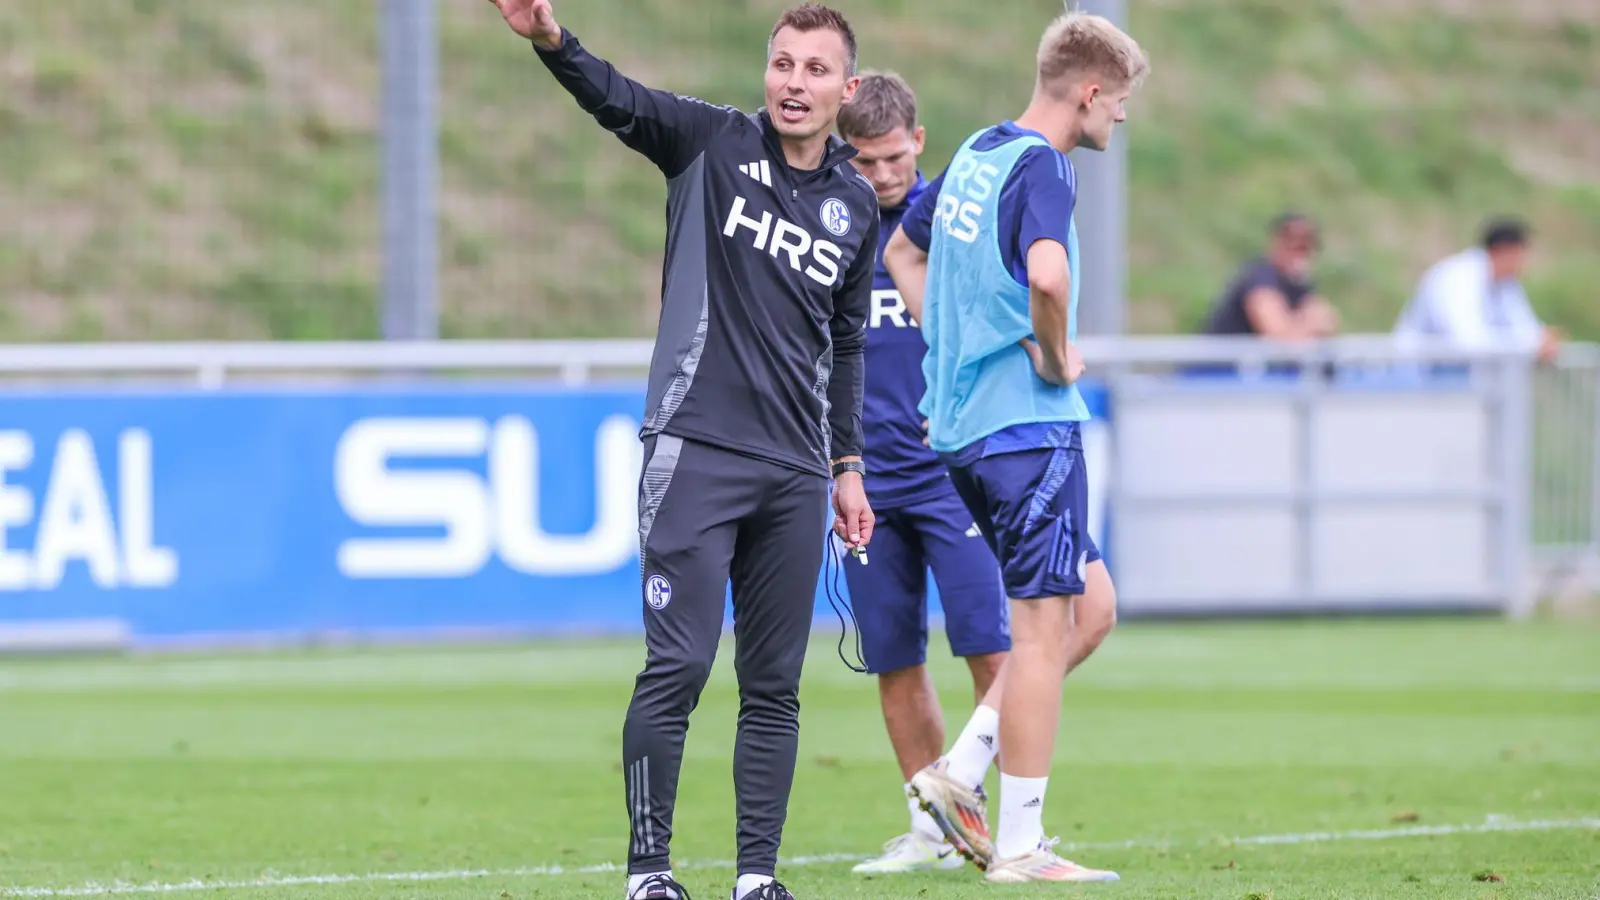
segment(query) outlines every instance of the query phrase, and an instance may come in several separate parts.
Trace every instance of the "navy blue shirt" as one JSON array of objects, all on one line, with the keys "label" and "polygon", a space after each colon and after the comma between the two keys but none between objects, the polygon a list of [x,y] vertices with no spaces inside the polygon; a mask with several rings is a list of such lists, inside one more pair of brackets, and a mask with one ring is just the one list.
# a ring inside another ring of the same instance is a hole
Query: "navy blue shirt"
[{"label": "navy blue shirt", "polygon": [[883,264],[883,251],[903,216],[930,187],[919,171],[916,181],[900,205],[880,208],[880,235],[872,294],[866,323],[865,380],[862,425],[865,439],[866,487],[875,510],[914,506],[939,493],[948,477],[947,468],[923,442],[922,418],[917,408],[926,387],[921,365],[927,349],[918,324],[909,314],[893,281]]},{"label": "navy blue shirt", "polygon": [[[1002,187],[997,214],[999,251],[1007,268],[1020,285],[1028,286],[1027,251],[1037,240],[1050,239],[1067,248],[1076,199],[1076,174],[1069,158],[1051,145],[1033,146],[1021,155]],[[1032,449],[1062,447],[1081,449],[1081,438],[1077,423],[1046,422],[1025,424],[1006,428],[963,449],[951,462],[963,466],[980,457]],[[909,239],[925,252],[929,249],[934,217],[938,207],[938,194],[946,173],[941,173],[899,222]],[[1007,120],[990,129],[973,143],[976,150],[990,150],[1027,135],[1043,136]],[[885,221],[884,231],[892,235],[894,227]],[[869,367],[868,388],[872,385]]]}]

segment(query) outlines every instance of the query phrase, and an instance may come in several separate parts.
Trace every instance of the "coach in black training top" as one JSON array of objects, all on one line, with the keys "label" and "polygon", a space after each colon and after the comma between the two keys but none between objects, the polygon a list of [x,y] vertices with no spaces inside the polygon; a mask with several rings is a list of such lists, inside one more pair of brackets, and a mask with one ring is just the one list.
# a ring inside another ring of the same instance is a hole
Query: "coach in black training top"
[{"label": "coach in black training top", "polygon": [[643,87],[585,49],[565,30],[559,50],[538,54],[557,79],[598,122],[657,165],[669,181],[668,218],[662,313],[651,371],[644,434],[666,434],[711,443],[757,458],[826,477],[831,456],[861,455],[862,364],[877,226],[875,194],[847,163],[856,150],[834,136],[825,141],[821,163],[809,171],[790,167],[770,110],[751,114]]},{"label": "coach in black training top", "polygon": [[627,714],[623,737],[626,798],[631,827],[627,898],[678,898],[684,893],[672,876],[668,848],[687,721],[713,664],[731,579],[741,705],[734,760],[738,815],[738,876],[732,900],[788,900],[791,895],[773,877],[792,781],[798,737],[798,691],[826,534],[822,513],[834,477],[835,529],[851,548],[867,544],[873,521],[861,483],[863,352],[879,224],[875,192],[848,162],[855,150],[832,135],[837,111],[857,86],[855,39],[842,15],[811,3],[781,16],[769,41],[765,108],[753,114],[643,87],[589,53],[555,21],[548,0],[493,0],[514,31],[532,40],[542,62],[585,111],[656,165],[669,181],[668,224],[662,310],[644,418],[645,463],[640,485],[640,538],[647,658]]}]

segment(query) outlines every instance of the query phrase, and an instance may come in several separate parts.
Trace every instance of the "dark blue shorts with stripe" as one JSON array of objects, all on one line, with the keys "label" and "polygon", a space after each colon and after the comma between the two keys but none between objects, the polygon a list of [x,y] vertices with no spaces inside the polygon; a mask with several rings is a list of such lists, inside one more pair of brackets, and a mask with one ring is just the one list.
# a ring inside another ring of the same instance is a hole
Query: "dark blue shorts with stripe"
[{"label": "dark blue shorts with stripe", "polygon": [[988,541],[1000,565],[1008,597],[1021,600],[1084,594],[1087,565],[1101,557],[1088,531],[1088,489],[1082,448],[1075,446],[1015,450],[982,457],[961,466],[947,458],[953,484]]}]

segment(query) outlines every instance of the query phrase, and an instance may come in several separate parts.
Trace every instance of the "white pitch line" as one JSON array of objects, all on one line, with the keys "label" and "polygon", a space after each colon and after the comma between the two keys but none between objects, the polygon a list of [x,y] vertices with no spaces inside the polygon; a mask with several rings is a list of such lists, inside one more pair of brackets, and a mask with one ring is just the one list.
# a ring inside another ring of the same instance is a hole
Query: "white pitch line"
[{"label": "white pitch line", "polygon": [[[618,873],[625,869],[621,864],[609,863],[577,867],[543,866],[516,868],[302,876],[264,876],[251,880],[198,880],[164,883],[91,883],[73,887],[0,887],[0,897],[79,897],[138,894],[158,894],[227,889],[266,888],[357,883],[416,883],[491,878],[503,878]],[[1518,821],[1492,815],[1482,824],[1412,826],[1390,829],[1257,835],[1184,842],[1149,840],[1061,843],[1062,850],[1168,848],[1182,843],[1190,846],[1233,845],[1287,845],[1356,840],[1387,840],[1428,836],[1529,831],[1600,830],[1600,818]],[[865,857],[854,854],[826,854],[782,860],[783,867],[800,867],[859,861]],[[734,861],[680,862],[675,869],[732,869]]]}]

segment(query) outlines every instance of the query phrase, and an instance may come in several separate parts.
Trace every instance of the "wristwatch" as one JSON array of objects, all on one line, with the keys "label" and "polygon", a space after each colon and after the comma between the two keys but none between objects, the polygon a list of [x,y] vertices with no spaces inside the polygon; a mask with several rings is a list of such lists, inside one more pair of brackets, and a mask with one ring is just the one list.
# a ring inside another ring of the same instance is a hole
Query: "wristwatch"
[{"label": "wristwatch", "polygon": [[866,469],[864,462],[860,460],[846,460],[833,463],[832,470],[833,477],[836,478],[843,473],[848,472],[854,472],[862,474],[864,476]]}]

